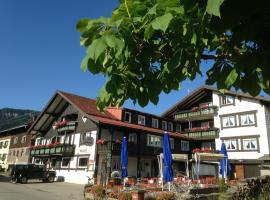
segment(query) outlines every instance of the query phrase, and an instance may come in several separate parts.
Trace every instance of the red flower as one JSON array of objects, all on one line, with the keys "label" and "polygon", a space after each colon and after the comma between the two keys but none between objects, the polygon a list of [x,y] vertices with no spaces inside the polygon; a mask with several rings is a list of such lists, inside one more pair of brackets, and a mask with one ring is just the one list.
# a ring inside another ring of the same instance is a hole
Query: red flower
[{"label": "red flower", "polygon": [[101,145],[105,144],[106,140],[105,142],[105,139],[98,139],[96,142],[96,144],[103,144]]}]

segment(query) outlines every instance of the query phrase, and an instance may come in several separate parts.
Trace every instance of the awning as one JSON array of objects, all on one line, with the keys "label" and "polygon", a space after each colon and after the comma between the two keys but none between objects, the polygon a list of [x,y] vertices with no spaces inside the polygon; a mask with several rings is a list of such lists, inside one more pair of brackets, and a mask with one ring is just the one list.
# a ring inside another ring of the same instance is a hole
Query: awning
[{"label": "awning", "polygon": [[211,153],[196,153],[200,160],[201,161],[219,161],[223,159],[224,157],[224,155],[223,154]]},{"label": "awning", "polygon": [[[187,161],[188,159],[188,154],[172,154],[172,159],[176,161]],[[163,158],[163,153],[160,154],[161,158]]]}]

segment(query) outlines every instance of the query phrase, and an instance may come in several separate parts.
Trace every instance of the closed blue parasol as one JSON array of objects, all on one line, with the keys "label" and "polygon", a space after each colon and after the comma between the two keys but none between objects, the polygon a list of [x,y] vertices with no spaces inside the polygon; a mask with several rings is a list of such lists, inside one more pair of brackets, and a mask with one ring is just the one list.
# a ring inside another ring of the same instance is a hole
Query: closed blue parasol
[{"label": "closed blue parasol", "polygon": [[230,175],[231,168],[230,163],[229,161],[227,152],[226,147],[224,143],[222,143],[221,148],[221,152],[224,156],[224,157],[220,162],[220,174],[223,175],[221,176],[225,178]]},{"label": "closed blue parasol", "polygon": [[171,153],[169,140],[169,136],[167,132],[166,131],[164,136],[163,143],[163,151],[164,161],[163,178],[165,182],[169,182],[172,181],[173,176],[172,163],[172,157]]},{"label": "closed blue parasol", "polygon": [[126,137],[123,137],[121,148],[121,177],[124,178],[128,176],[127,168],[128,164],[128,155],[127,144]]}]

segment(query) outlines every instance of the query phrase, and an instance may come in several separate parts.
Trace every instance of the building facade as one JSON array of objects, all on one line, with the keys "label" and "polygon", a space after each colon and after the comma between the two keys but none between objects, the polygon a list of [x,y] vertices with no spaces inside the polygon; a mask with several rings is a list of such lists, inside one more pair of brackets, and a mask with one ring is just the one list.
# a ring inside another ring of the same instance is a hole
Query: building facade
[{"label": "building facade", "polygon": [[3,171],[3,170],[6,171],[8,167],[7,160],[9,148],[10,143],[10,139],[11,137],[3,132],[1,133],[0,142],[0,170]]},{"label": "building facade", "polygon": [[31,135],[27,133],[28,128],[29,128],[31,123],[27,123],[27,124],[16,127],[12,129],[12,133],[10,130],[11,137],[10,135],[10,144],[8,152],[7,161],[9,168],[13,165],[17,163],[29,163],[29,155],[30,153],[29,148],[31,144]]},{"label": "building facade", "polygon": [[[102,184],[106,184],[114,171],[120,171],[120,155],[121,141],[124,136],[128,139],[129,163],[128,171],[129,176],[140,177],[157,177],[159,172],[157,156],[162,152],[162,142],[164,131],[170,133],[172,153],[188,155],[193,148],[197,148],[198,143],[191,138],[183,135],[176,130],[177,124],[175,121],[146,113],[124,108],[108,108],[106,112],[102,113],[96,109],[95,100],[63,92],[57,92],[49,102],[28,131],[36,137],[35,143],[31,148],[30,154],[32,162],[44,164],[49,168],[56,170],[58,177],[64,177],[65,181],[69,182],[87,184],[87,176],[91,177],[95,177],[97,182]],[[175,173],[185,173],[185,162],[179,161],[174,164]]]},{"label": "building facade", "polygon": [[269,155],[269,124],[270,120],[269,115],[269,110],[270,100],[263,97],[252,97],[246,94],[231,92],[224,94],[213,88],[204,86],[196,90],[163,114],[163,116],[166,116],[182,122],[181,126],[181,130],[183,133],[195,138],[207,137],[211,140],[201,143],[201,148],[212,148],[219,150],[223,141],[225,143],[232,168],[231,178],[235,178],[240,179],[259,175],[259,166],[261,163],[258,159],[264,155]]}]

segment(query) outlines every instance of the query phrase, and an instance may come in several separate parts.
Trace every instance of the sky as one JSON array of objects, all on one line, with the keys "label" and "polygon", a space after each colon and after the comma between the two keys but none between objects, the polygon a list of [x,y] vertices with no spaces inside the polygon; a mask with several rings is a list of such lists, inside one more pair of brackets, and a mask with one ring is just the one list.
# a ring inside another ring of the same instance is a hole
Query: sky
[{"label": "sky", "polygon": [[[85,53],[86,49],[80,46],[79,41],[80,35],[76,30],[76,24],[80,18],[97,18],[103,16],[109,17],[118,4],[118,0],[10,0],[0,0],[0,89],[1,93],[0,98],[0,108],[6,107],[24,109],[42,110],[56,90],[60,90],[91,98],[96,98],[105,80],[101,75],[92,75],[88,72],[84,72],[80,69],[80,65]],[[204,83],[205,77],[201,77],[192,82],[188,81],[183,82],[180,91],[174,91],[168,95],[164,94],[160,94],[160,100],[157,106],[150,104],[143,109],[138,105],[134,106],[131,101],[127,101],[123,106],[126,107],[155,114],[160,114],[165,111],[192,91]],[[204,72],[211,63],[204,63]]]}]

